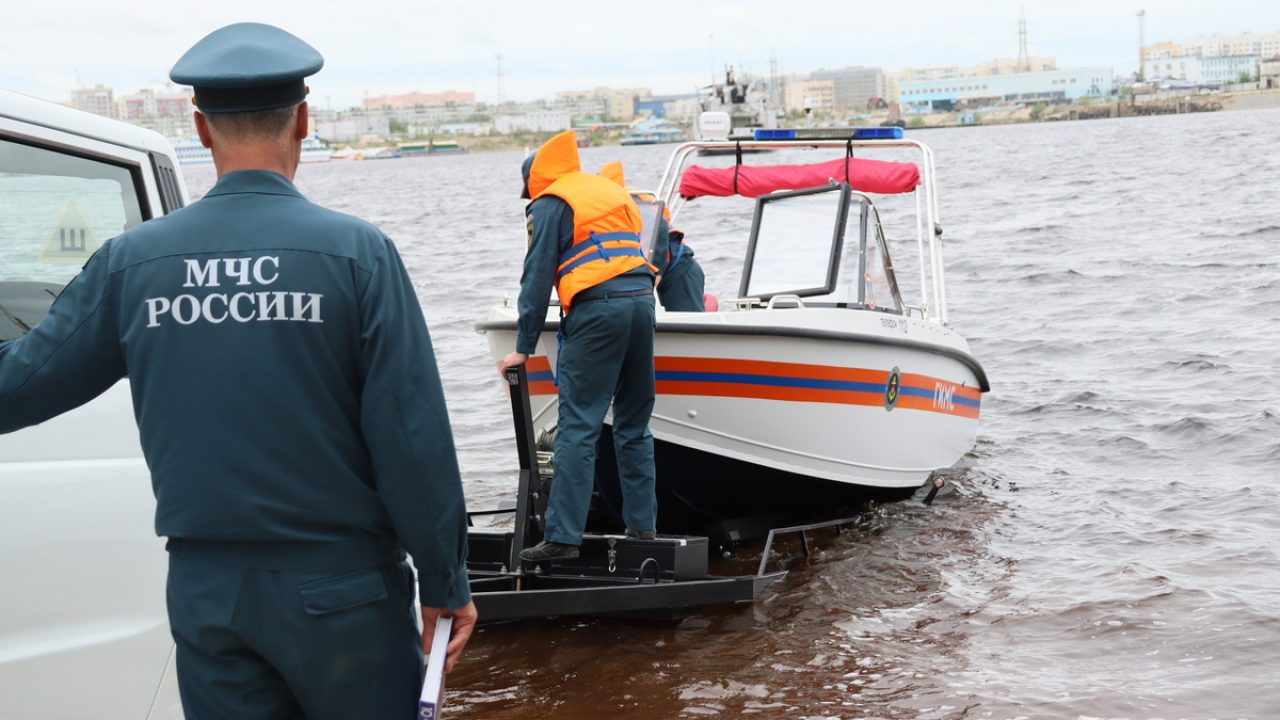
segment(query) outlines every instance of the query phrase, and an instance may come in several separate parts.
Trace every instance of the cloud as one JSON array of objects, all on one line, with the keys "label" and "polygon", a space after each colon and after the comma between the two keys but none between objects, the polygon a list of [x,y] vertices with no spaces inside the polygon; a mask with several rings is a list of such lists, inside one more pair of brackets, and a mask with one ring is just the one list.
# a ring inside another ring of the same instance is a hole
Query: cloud
[{"label": "cloud", "polygon": [[964,65],[1016,54],[1019,11],[1025,7],[1031,46],[1035,55],[1056,57],[1062,66],[1112,65],[1117,72],[1130,72],[1137,61],[1137,7],[1147,8],[1147,40],[1187,40],[1207,32],[1280,31],[1280,4],[1270,0],[1237,0],[1231,4],[1169,0],[1118,5],[1111,0],[992,0],[978,5],[947,0],[917,0],[909,4],[844,0],[741,0],[734,2],[654,0],[641,4],[589,4],[549,0],[536,4],[507,0],[455,3],[370,0],[343,6],[296,0],[223,0],[217,4],[145,0],[123,3],[62,0],[57,3],[10,3],[0,33],[0,87],[65,101],[76,82],[108,84],[124,95],[164,79],[175,60],[200,37],[227,23],[249,20],[278,24],[314,44],[326,57],[326,68],[311,82],[316,94],[337,106],[358,104],[362,96],[411,91],[475,90],[484,101],[496,99],[498,53],[503,54],[504,92],[511,99],[551,98],[556,90],[608,85],[649,87],[659,93],[686,92],[729,64],[767,73],[773,56],[787,72],[858,65],[892,68],[923,65]]}]

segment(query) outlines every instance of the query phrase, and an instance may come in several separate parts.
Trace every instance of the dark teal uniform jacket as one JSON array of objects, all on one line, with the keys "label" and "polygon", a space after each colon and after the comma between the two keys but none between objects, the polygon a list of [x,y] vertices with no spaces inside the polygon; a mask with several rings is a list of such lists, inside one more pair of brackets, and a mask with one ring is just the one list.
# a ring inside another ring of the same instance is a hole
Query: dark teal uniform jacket
[{"label": "dark teal uniform jacket", "polygon": [[283,176],[261,170],[228,173],[196,204],[141,225],[105,243],[55,302],[47,317],[25,337],[0,346],[0,432],[15,431],[85,403],[127,375],[157,500],[156,532],[182,543],[212,541],[228,562],[272,569],[317,572],[371,567],[395,560],[402,548],[414,556],[422,605],[458,608],[470,598],[465,568],[466,518],[458,464],[431,342],[414,289],[393,244],[375,226],[311,204]]},{"label": "dark teal uniform jacket", "polygon": [[660,227],[653,254],[653,263],[658,268],[662,279],[657,288],[658,298],[665,310],[677,312],[701,312],[705,310],[704,292],[705,280],[703,269],[694,258],[694,251],[683,242],[684,232],[670,230],[664,217],[660,222]]}]

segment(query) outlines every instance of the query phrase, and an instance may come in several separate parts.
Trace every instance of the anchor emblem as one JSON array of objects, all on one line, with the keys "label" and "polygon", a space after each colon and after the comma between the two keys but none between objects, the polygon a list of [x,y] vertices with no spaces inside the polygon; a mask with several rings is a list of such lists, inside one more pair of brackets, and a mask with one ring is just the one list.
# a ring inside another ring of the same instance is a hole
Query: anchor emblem
[{"label": "anchor emblem", "polygon": [[885,396],[885,407],[886,411],[890,411],[894,409],[900,392],[900,372],[898,367],[894,367],[891,371],[886,385]]}]

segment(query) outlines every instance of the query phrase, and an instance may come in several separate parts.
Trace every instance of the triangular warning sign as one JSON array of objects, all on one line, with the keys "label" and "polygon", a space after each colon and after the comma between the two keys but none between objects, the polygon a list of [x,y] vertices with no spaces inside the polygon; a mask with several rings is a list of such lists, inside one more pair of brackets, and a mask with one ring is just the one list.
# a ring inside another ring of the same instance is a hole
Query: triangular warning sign
[{"label": "triangular warning sign", "polygon": [[75,201],[71,199],[67,203],[58,221],[47,239],[40,256],[41,262],[69,262],[84,263],[98,248],[99,244],[92,229],[85,220]]}]

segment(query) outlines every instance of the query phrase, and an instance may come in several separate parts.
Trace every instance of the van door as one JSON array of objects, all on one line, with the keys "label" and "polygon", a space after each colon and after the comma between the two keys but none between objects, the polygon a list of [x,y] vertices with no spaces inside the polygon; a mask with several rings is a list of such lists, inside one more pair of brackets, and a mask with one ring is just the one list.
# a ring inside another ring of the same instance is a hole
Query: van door
[{"label": "van door", "polygon": [[[150,715],[172,647],[165,611],[166,555],[153,530],[154,501],[137,431],[127,381],[122,381],[87,405],[35,427],[0,436],[0,638],[0,715],[35,719],[79,717],[142,719]],[[148,153],[0,116],[0,341],[18,338],[41,320],[62,288],[105,240],[161,212],[162,200]]]}]

